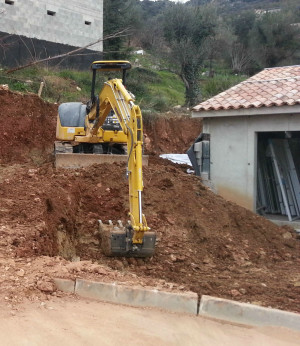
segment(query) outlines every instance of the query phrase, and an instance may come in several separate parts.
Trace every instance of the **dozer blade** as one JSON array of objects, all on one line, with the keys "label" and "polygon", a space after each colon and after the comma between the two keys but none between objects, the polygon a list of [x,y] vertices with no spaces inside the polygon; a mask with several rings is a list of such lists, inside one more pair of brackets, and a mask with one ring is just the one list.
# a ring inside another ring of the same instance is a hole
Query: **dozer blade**
[{"label": "dozer blade", "polygon": [[[55,158],[55,167],[60,168],[75,169],[90,166],[94,164],[110,163],[121,162],[126,162],[128,158],[128,155],[106,154],[91,154],[69,153],[56,153]],[[148,165],[148,156],[143,156],[143,165]]]},{"label": "dozer blade", "polygon": [[144,232],[143,243],[137,245],[132,243],[133,232],[132,227],[128,224],[125,228],[119,220],[116,227],[110,220],[108,224],[103,224],[99,219],[99,229],[101,240],[101,247],[104,254],[108,256],[138,257],[142,258],[149,257],[153,256],[155,248],[156,236],[155,232],[150,231]]},{"label": "dozer blade", "polygon": [[118,155],[110,154],[112,155],[104,154],[91,154],[69,153],[57,153],[55,157],[55,164],[56,168],[64,168],[75,169],[90,166],[94,164],[110,163],[119,162],[126,162],[128,156],[124,155]]}]

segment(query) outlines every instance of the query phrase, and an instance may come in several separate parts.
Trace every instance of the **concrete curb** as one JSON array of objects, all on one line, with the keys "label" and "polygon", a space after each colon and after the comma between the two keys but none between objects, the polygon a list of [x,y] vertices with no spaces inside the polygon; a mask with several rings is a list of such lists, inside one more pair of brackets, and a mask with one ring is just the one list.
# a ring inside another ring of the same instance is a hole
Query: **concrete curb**
[{"label": "concrete curb", "polygon": [[259,326],[277,326],[286,327],[295,330],[300,331],[300,314],[269,308],[260,307],[252,304],[242,303],[234,301],[203,295],[201,298],[199,312],[199,316],[207,316],[228,321],[250,325]]},{"label": "concrete curb", "polygon": [[106,283],[88,281],[77,279],[75,287],[75,293],[86,298],[92,298],[110,302],[142,307],[155,307],[171,311],[197,314],[197,306],[198,298],[197,294],[192,292],[184,293],[172,293],[155,290],[142,289],[119,285]]},{"label": "concrete curb", "polygon": [[300,314],[274,309],[261,307],[256,305],[238,302],[230,300],[203,295],[200,302],[199,312],[197,311],[198,305],[198,295],[192,292],[180,293],[175,293],[124,286],[113,283],[107,283],[97,282],[79,279],[75,281],[64,279],[54,279],[55,284],[59,290],[70,293],[74,293],[82,297],[96,299],[102,301],[115,303],[139,307],[153,307],[175,312],[180,312],[209,317],[236,323],[257,326],[277,326],[286,327],[295,330],[300,331]]},{"label": "concrete curb", "polygon": [[62,279],[56,278],[55,277],[54,282],[58,290],[60,290],[64,292],[71,293],[75,294],[75,281],[70,280],[66,279]]},{"label": "concrete curb", "polygon": [[61,279],[53,279],[58,289],[66,292],[73,293],[86,298],[91,298],[107,302],[110,302],[139,307],[153,307],[175,312],[191,313],[191,314],[197,315],[198,295],[192,292],[180,293],[175,293],[124,286],[115,284],[89,281],[88,280],[76,279],[76,281]]}]

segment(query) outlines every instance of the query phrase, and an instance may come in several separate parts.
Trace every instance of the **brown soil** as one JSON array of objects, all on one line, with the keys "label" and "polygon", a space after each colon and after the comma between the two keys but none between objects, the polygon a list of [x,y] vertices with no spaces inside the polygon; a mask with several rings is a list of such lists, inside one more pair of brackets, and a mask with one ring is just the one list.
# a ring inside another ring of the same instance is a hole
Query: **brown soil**
[{"label": "brown soil", "polygon": [[36,95],[14,93],[0,89],[0,103],[1,107],[0,114],[0,140],[1,144],[0,149],[0,164],[22,163],[26,162],[41,163],[48,159],[51,152],[52,152],[55,135],[56,118],[57,106],[45,102]]},{"label": "brown soil", "polygon": [[168,114],[164,117],[160,118],[152,122],[147,122],[145,125],[145,145],[146,153],[149,154],[176,153],[184,153],[198,136],[201,132],[202,128],[202,121],[198,119],[192,119],[185,116],[179,117],[173,117]]},{"label": "brown soil", "polygon": [[[69,278],[80,277],[174,290],[192,290],[200,294],[206,294],[300,312],[299,242],[292,230],[277,227],[265,219],[214,194],[200,183],[199,178],[185,174],[186,167],[172,164],[155,156],[150,157],[149,166],[144,168],[144,210],[149,226],[157,232],[158,242],[156,254],[153,258],[145,260],[106,258],[100,251],[97,230],[98,219],[107,220],[127,220],[128,196],[124,165],[101,165],[75,171],[54,170],[49,154],[54,139],[56,107],[45,103],[33,95],[20,95],[0,90],[0,97],[2,106],[0,113],[1,128],[0,175],[0,296],[10,304],[26,299],[42,299],[45,295],[58,294],[53,287],[52,278],[56,276]],[[181,137],[196,125],[188,119],[179,121]],[[168,147],[157,143],[155,151],[179,151],[179,141],[172,146],[167,139]],[[163,120],[164,126],[158,126],[156,133],[173,129],[168,120]],[[35,150],[38,154],[38,166],[30,154]],[[192,143],[186,136],[182,152]],[[150,144],[156,142],[148,129]]]}]

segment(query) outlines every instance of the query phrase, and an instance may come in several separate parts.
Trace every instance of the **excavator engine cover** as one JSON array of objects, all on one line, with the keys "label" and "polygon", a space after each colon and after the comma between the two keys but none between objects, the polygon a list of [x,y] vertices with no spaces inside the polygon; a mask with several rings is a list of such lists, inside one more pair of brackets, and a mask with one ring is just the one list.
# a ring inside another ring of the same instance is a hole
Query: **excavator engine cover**
[{"label": "excavator engine cover", "polygon": [[125,228],[119,220],[118,222],[118,226],[114,226],[110,220],[108,225],[104,224],[99,220],[99,230],[101,241],[101,247],[104,254],[108,256],[138,257],[141,258],[149,257],[153,256],[155,248],[156,238],[156,233],[151,231],[144,232],[143,243],[138,245],[132,243],[133,232],[132,227],[128,224]]}]

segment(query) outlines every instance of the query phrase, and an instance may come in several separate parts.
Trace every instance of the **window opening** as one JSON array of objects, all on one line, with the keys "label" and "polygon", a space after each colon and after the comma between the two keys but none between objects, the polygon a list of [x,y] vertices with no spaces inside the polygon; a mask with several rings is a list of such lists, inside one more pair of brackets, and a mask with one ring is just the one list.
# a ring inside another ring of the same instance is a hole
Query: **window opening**
[{"label": "window opening", "polygon": [[55,11],[47,10],[47,15],[54,16],[56,15],[56,12]]}]

